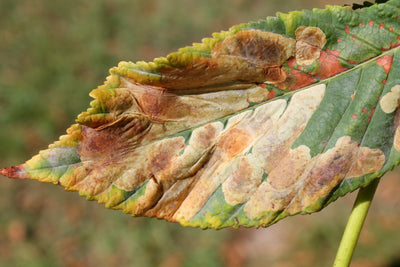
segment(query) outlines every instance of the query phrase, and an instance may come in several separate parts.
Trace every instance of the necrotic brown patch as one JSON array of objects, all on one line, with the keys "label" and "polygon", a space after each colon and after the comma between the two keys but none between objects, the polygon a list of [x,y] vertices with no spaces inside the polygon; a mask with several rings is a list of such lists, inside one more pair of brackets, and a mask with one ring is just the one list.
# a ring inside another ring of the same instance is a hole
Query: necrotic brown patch
[{"label": "necrotic brown patch", "polygon": [[302,146],[290,151],[287,156],[283,158],[277,166],[277,167],[272,170],[268,177],[268,182],[271,186],[273,188],[277,190],[283,190],[292,186],[297,180],[303,172],[306,166],[311,159],[309,152],[311,152],[309,148],[305,146]]},{"label": "necrotic brown patch", "polygon": [[173,179],[176,177],[169,177],[168,173],[173,166],[181,151],[185,146],[183,137],[176,137],[178,138],[168,139],[164,140],[155,145],[149,153],[149,158],[147,162],[147,168],[151,176],[155,177],[158,183],[168,179]]},{"label": "necrotic brown patch", "polygon": [[251,30],[247,31],[241,31],[234,35],[228,37],[222,42],[216,44],[212,51],[212,56],[216,58],[226,55],[227,56],[235,56],[245,58],[249,61],[266,66],[281,66],[289,57],[293,56],[294,48],[294,40],[280,35],[269,32],[265,32],[257,30]]},{"label": "necrotic brown patch", "polygon": [[350,170],[346,176],[346,178],[356,177],[360,177],[366,174],[370,173],[375,172],[381,169],[385,161],[385,156],[383,152],[379,149],[373,149],[366,147],[360,147],[357,157]]},{"label": "necrotic brown patch", "polygon": [[211,53],[211,58],[201,57],[196,58],[186,66],[181,68],[170,67],[168,66],[162,67],[159,71],[162,75],[160,85],[177,94],[191,93],[194,89],[197,93],[207,91],[219,91],[223,89],[231,89],[247,87],[251,84],[267,82],[282,82],[285,78],[284,73],[280,68],[285,61],[294,55],[295,45],[295,40],[278,34],[256,30],[245,30],[237,33],[216,44]]},{"label": "necrotic brown patch", "polygon": [[79,143],[77,150],[81,158],[83,165],[74,170],[72,178],[67,185],[67,189],[72,190],[80,190],[90,195],[97,195],[109,187],[129,166],[127,162],[130,158],[127,155],[133,158],[137,157],[136,153],[140,152],[132,151],[131,147],[135,145],[145,133],[149,125],[148,121],[140,117],[132,117],[122,116],[114,121],[108,122],[95,128],[83,126],[81,128]]}]

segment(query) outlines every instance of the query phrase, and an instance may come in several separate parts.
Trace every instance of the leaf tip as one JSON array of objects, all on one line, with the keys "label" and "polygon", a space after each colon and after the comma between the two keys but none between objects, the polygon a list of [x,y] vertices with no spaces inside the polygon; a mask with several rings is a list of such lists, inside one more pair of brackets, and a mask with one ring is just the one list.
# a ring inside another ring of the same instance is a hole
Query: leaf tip
[{"label": "leaf tip", "polygon": [[0,174],[4,176],[6,176],[10,178],[21,179],[28,179],[30,178],[26,171],[24,170],[23,165],[24,164],[19,164],[21,165],[13,166],[14,167],[0,169]]}]

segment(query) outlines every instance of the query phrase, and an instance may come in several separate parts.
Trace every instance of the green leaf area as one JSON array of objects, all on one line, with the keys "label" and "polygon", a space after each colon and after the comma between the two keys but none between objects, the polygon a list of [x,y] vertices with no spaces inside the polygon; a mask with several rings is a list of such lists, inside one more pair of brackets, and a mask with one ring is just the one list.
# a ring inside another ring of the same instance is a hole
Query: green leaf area
[{"label": "green leaf area", "polygon": [[311,213],[321,209],[339,197],[360,187],[365,187],[400,162],[399,119],[397,108],[400,97],[400,40],[400,0],[393,0],[386,3],[354,9],[350,7],[328,6],[324,9],[297,11],[259,21],[235,26],[167,56],[150,62],[121,62],[118,67],[112,68],[105,83],[89,94],[94,98],[89,109],[78,116],[77,123],[69,128],[66,135],[24,164],[1,170],[1,174],[14,178],[31,179],[57,184],[104,204],[107,208],[120,209],[135,216],[157,217],[189,226],[208,228],[267,226],[289,215]]}]

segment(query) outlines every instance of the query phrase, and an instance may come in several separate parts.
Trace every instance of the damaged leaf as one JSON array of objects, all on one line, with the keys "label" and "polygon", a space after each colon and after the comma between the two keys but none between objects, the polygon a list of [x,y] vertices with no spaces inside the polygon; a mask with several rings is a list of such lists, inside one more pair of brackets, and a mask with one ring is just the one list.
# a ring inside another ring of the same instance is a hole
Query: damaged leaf
[{"label": "damaged leaf", "polygon": [[336,6],[277,15],[261,21],[238,25],[169,55],[150,62],[122,62],[111,70],[107,81],[89,94],[94,98],[89,109],[79,115],[76,121],[59,140],[25,163],[14,167],[1,169],[0,173],[11,178],[32,179],[57,184],[104,204],[107,208],[118,209],[136,216],[147,216],[160,218],[190,226],[208,228],[268,226],[287,216],[316,212],[338,198],[377,179],[400,162],[400,117],[398,109],[400,98],[400,19],[400,0],[391,0],[386,3],[354,8]]}]

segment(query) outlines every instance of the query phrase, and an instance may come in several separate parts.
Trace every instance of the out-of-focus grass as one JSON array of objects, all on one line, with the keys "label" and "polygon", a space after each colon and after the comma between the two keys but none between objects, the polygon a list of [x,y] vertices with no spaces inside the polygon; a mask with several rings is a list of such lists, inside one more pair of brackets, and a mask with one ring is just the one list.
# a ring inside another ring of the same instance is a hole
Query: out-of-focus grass
[{"label": "out-of-focus grass", "polygon": [[[122,0],[108,1],[75,1],[1,0],[0,5],[0,141],[0,166],[5,167],[23,162],[58,138],[73,121],[76,115],[87,108],[90,100],[88,93],[104,81],[108,69],[122,60],[148,60],[168,53],[235,24],[263,18],[276,12],[315,7],[322,7],[326,4],[344,4],[344,1],[265,1],[257,0],[185,1],[181,0],[157,1]],[[184,266],[331,266],[354,196],[340,200],[319,214],[289,218],[267,229],[213,230],[203,231],[198,229],[184,228],[176,224],[145,218],[132,218],[117,211],[107,210],[96,203],[86,201],[75,193],[68,193],[56,186],[29,181],[13,181],[0,177],[0,266],[161,266],[165,267]],[[353,266],[382,266],[396,260],[400,247],[399,221],[400,189],[399,178],[392,176],[384,179],[380,188],[354,259]]]}]

